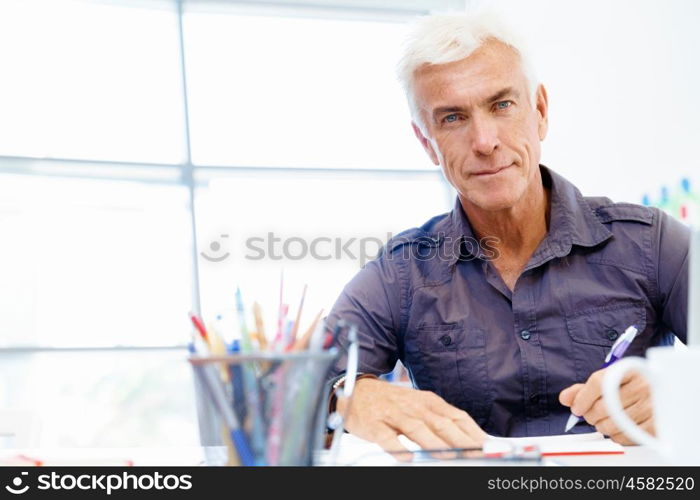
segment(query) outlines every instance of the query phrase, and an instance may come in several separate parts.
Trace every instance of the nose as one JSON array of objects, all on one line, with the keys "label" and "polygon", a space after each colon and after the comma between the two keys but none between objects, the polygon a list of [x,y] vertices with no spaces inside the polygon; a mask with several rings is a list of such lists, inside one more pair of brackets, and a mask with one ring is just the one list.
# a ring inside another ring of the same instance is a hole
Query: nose
[{"label": "nose", "polygon": [[486,117],[473,116],[470,131],[472,147],[473,152],[478,156],[490,156],[499,147],[500,143],[498,137],[498,130],[496,125],[493,120]]}]

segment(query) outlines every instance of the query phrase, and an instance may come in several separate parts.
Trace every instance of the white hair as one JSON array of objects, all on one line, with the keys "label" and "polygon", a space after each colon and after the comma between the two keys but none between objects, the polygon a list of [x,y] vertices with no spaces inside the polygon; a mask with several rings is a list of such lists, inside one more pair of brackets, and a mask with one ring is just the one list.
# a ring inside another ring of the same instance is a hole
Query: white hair
[{"label": "white hair", "polygon": [[467,14],[446,14],[425,16],[417,19],[404,45],[404,52],[397,68],[398,78],[406,93],[413,118],[421,125],[413,96],[413,80],[415,72],[424,65],[444,64],[467,58],[487,40],[494,39],[509,46],[519,55],[523,72],[525,76],[532,105],[535,106],[538,81],[525,44],[520,36],[505,20],[490,9],[483,8]]}]

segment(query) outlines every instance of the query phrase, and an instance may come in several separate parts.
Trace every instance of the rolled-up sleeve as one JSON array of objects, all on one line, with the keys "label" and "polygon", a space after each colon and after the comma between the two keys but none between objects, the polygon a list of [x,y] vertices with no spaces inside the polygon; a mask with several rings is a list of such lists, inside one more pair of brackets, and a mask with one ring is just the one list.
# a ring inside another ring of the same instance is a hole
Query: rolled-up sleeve
[{"label": "rolled-up sleeve", "polygon": [[[348,283],[332,308],[326,323],[333,328],[340,319],[357,326],[360,349],[358,371],[379,375],[391,371],[395,365],[398,358],[397,347],[397,334],[400,324],[402,285],[399,275],[398,262],[390,260],[385,252],[377,259],[370,262]],[[330,376],[334,377],[346,371],[347,334],[340,334],[335,344],[341,351],[341,355],[335,364]]]},{"label": "rolled-up sleeve", "polygon": [[659,309],[662,323],[670,330],[683,342],[687,342],[688,286],[689,229],[680,222],[664,213],[660,212],[657,264]]}]

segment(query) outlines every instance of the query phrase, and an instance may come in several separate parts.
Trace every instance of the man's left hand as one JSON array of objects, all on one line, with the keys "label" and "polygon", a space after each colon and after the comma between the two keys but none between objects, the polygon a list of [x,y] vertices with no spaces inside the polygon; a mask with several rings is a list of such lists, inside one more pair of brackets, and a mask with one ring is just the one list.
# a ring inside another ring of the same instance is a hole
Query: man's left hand
[{"label": "man's left hand", "polygon": [[[636,444],[622,433],[610,417],[602,397],[602,380],[606,369],[602,369],[593,373],[584,384],[575,384],[563,390],[558,397],[562,405],[570,407],[573,414],[582,417],[599,432],[610,437],[613,441],[625,445]],[[637,372],[631,371],[623,378],[619,393],[622,405],[629,417],[639,426],[650,434],[655,435],[650,391],[650,387],[646,379]]]}]

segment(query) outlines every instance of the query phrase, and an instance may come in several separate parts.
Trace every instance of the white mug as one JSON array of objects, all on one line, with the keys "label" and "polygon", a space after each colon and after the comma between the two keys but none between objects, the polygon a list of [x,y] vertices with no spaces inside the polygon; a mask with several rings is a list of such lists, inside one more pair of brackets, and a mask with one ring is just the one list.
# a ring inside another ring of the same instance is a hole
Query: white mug
[{"label": "white mug", "polygon": [[[606,369],[602,384],[604,401],[611,417],[619,429],[635,442],[648,446],[658,452],[668,462],[679,465],[700,465],[700,348],[682,349],[671,347],[655,347],[647,350],[646,358],[632,357],[622,359]],[[638,371],[646,377],[651,386],[656,438],[643,430],[624,412],[619,396],[619,390],[621,382],[626,373],[631,370]]]}]

